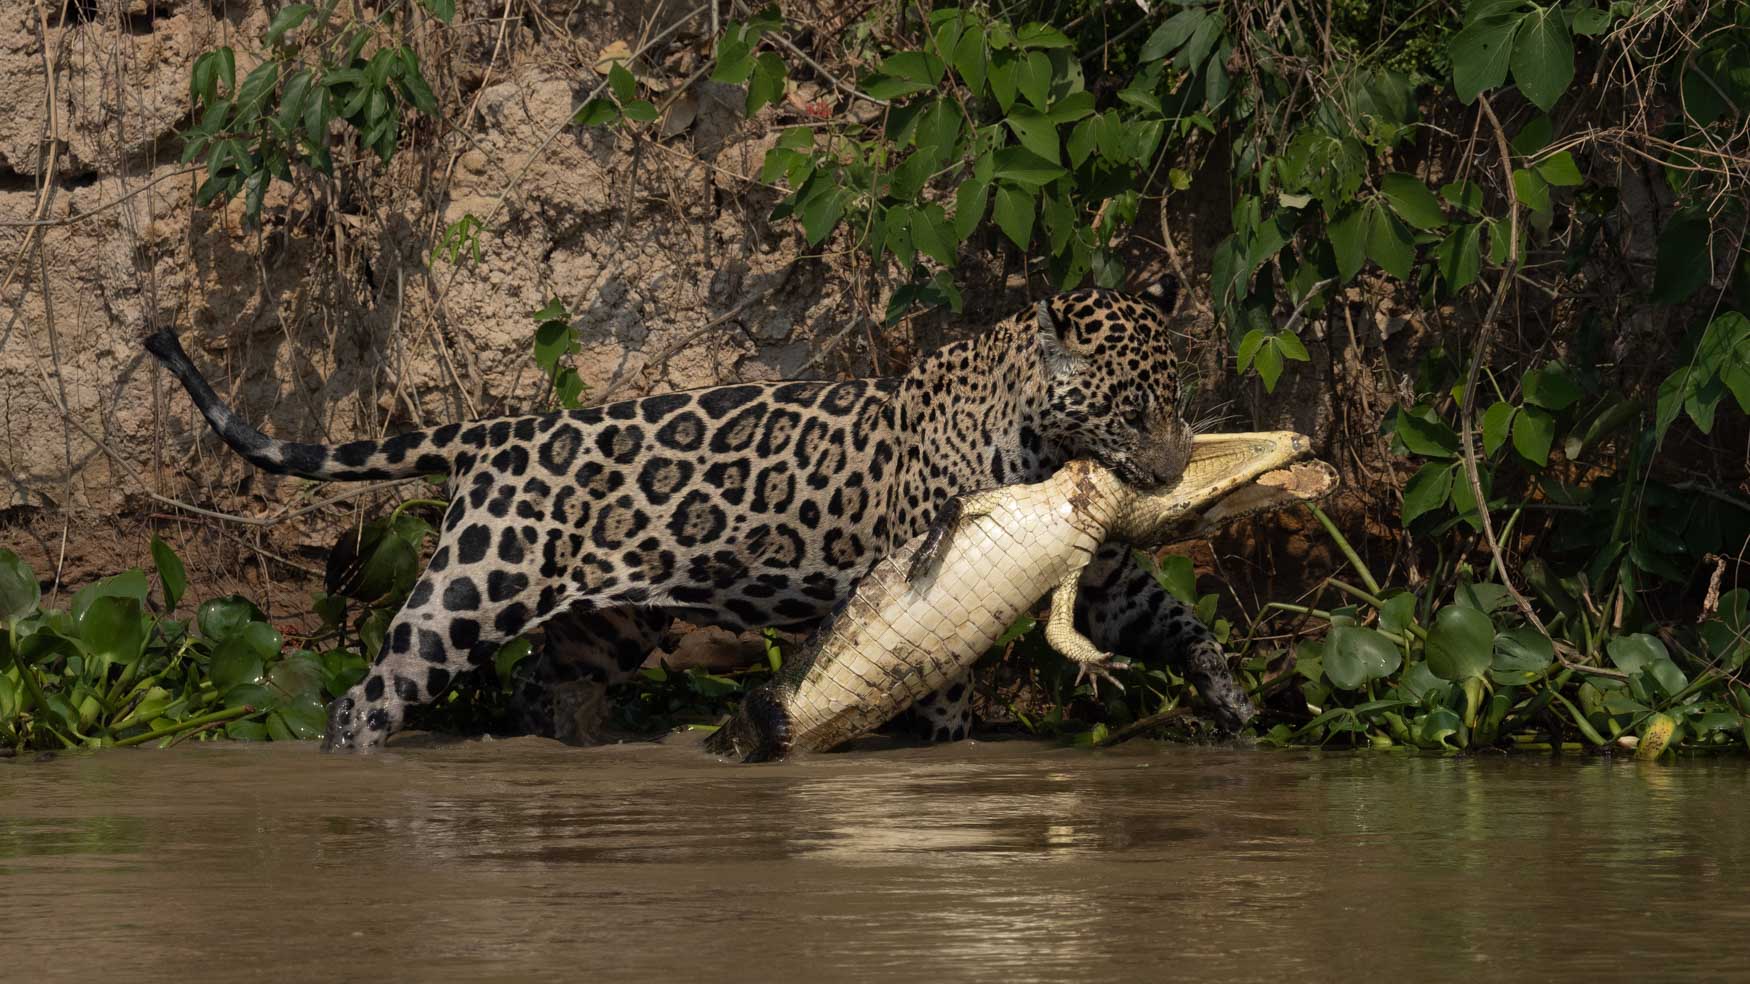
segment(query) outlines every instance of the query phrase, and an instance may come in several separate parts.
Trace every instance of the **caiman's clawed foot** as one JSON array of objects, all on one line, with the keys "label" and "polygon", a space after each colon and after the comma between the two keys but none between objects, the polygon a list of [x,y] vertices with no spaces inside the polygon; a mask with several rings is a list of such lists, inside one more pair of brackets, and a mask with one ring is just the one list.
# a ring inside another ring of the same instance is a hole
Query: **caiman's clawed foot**
[{"label": "caiman's clawed foot", "polygon": [[1125,687],[1110,671],[1129,669],[1131,665],[1130,661],[1111,653],[1102,653],[1100,660],[1078,662],[1078,670],[1074,685],[1079,686],[1085,679],[1089,682],[1095,698],[1098,698],[1098,686],[1101,679],[1106,680],[1121,693],[1125,693]]}]

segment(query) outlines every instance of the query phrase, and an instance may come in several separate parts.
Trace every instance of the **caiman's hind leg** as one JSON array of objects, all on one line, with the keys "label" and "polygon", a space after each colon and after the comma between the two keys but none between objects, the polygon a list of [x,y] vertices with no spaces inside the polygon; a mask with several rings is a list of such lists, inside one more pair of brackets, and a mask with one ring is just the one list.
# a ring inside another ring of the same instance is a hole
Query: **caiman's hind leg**
[{"label": "caiman's hind leg", "polygon": [[429,702],[442,693],[459,674],[489,661],[503,643],[539,622],[565,601],[572,588],[565,584],[541,585],[523,575],[488,569],[485,563],[464,568],[449,565],[450,547],[442,545],[391,624],[368,677],[330,705],[324,750],[373,749],[400,727],[407,707]]},{"label": "caiman's hind leg", "polygon": [[1234,677],[1221,646],[1188,606],[1168,593],[1133,558],[1133,548],[1120,542],[1102,545],[1081,579],[1075,624],[1099,645],[1139,661],[1161,656],[1191,679],[1219,724],[1228,731],[1238,730],[1255,716],[1257,711]]},{"label": "caiman's hind leg", "polygon": [[511,710],[526,732],[577,744],[591,741],[599,732],[608,686],[631,676],[660,641],[673,619],[665,610],[636,607],[590,610],[575,607],[543,624],[541,646],[515,671],[516,687]]}]

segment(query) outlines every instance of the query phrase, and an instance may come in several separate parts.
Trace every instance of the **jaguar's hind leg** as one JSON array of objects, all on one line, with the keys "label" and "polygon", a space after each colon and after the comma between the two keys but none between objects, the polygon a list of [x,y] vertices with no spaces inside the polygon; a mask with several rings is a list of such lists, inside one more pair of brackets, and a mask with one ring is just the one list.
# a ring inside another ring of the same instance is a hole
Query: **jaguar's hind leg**
[{"label": "jaguar's hind leg", "polygon": [[600,729],[600,711],[605,709],[606,687],[631,676],[655,647],[674,619],[665,610],[637,607],[596,610],[575,607],[549,620],[542,628],[541,646],[517,672],[512,711],[527,732],[577,744],[590,741]]},{"label": "jaguar's hind leg", "polygon": [[489,661],[503,643],[540,623],[569,600],[575,588],[562,582],[544,585],[532,582],[526,575],[487,569],[485,564],[464,569],[445,566],[449,548],[441,545],[431,564],[393,620],[368,677],[330,705],[324,750],[375,748],[400,727],[407,706],[426,703],[442,693],[459,674]]}]

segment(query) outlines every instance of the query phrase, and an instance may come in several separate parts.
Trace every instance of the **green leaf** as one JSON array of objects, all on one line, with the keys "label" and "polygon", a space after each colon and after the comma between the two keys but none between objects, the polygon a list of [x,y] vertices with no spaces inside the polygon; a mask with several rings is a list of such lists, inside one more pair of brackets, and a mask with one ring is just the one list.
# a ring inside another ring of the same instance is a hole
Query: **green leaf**
[{"label": "green leaf", "polygon": [[1408,410],[1400,408],[1395,418],[1395,432],[1410,453],[1427,457],[1450,458],[1457,456],[1458,438],[1456,433],[1430,409]]},{"label": "green leaf", "polygon": [[1462,720],[1456,712],[1446,707],[1437,707],[1416,720],[1414,724],[1414,732],[1417,742],[1426,747],[1438,746],[1452,748],[1445,739],[1459,733],[1462,727]]},{"label": "green leaf", "polygon": [[1331,627],[1324,650],[1323,671],[1332,684],[1342,690],[1358,690],[1370,681],[1388,678],[1402,663],[1401,653],[1391,641],[1374,629],[1339,622]]},{"label": "green leaf", "polygon": [[735,32],[729,31],[719,37],[716,52],[716,65],[711,76],[713,81],[734,85],[746,82],[752,73],[754,62],[752,47],[747,41],[734,36]]},{"label": "green leaf", "polygon": [[1367,207],[1373,214],[1368,224],[1367,254],[1386,272],[1400,279],[1408,279],[1414,262],[1414,244],[1410,233],[1399,220],[1375,203]]},{"label": "green leaf", "polygon": [[651,102],[644,100],[633,100],[624,104],[621,108],[623,114],[626,119],[637,122],[650,122],[656,120],[659,115],[655,107]]},{"label": "green leaf", "polygon": [[1187,605],[1195,605],[1197,601],[1194,565],[1190,557],[1176,554],[1171,554],[1161,560],[1157,566],[1149,563],[1146,555],[1139,553],[1138,557],[1146,567],[1152,567],[1155,579],[1163,590]]},{"label": "green leaf", "polygon": [[1018,106],[1005,120],[1025,148],[1044,161],[1056,165],[1060,161],[1059,140],[1055,124],[1046,115]]},{"label": "green leaf", "polygon": [[968,28],[959,38],[952,53],[953,65],[974,94],[979,94],[984,87],[988,70],[988,51],[984,31],[974,25]]},{"label": "green leaf", "polygon": [[1492,663],[1494,632],[1490,618],[1481,611],[1462,605],[1447,605],[1436,613],[1425,644],[1425,655],[1429,669],[1440,679],[1455,682],[1481,677]]},{"label": "green leaf", "polygon": [[1073,128],[1067,142],[1067,151],[1071,167],[1079,167],[1091,156],[1097,145],[1096,128],[1100,123],[1098,118],[1082,120]]},{"label": "green leaf", "polygon": [[[174,610],[180,598],[185,594],[187,579],[185,566],[174,550],[154,535],[150,544],[150,550],[163,587],[166,610]],[[4,617],[4,612],[0,610],[0,617]],[[0,604],[0,609],[4,608],[4,604]]]},{"label": "green leaf", "polygon": [[1271,393],[1280,377],[1283,366],[1283,357],[1275,337],[1271,336],[1258,350],[1254,358],[1255,367],[1264,383],[1267,394]]},{"label": "green leaf", "polygon": [[308,68],[298,70],[288,79],[282,93],[279,109],[276,114],[276,121],[280,126],[290,131],[296,127],[300,116],[304,113],[307,100],[312,90],[313,74]]},{"label": "green leaf", "polygon": [[1019,73],[1019,60],[1012,51],[997,51],[992,56],[989,64],[987,76],[991,91],[997,100],[999,107],[1005,114],[1011,110],[1017,94],[1017,77]]},{"label": "green leaf", "polygon": [[263,618],[261,612],[248,600],[236,595],[208,600],[198,608],[197,622],[201,635],[210,642],[219,643],[239,634],[246,625]]},{"label": "green leaf", "polygon": [[1020,92],[1034,107],[1043,112],[1049,108],[1049,95],[1052,79],[1051,59],[1041,51],[1031,51],[1019,63],[1016,81]]},{"label": "green leaf", "polygon": [[17,554],[8,549],[0,548],[0,622],[11,619],[21,618],[35,612],[40,601],[40,587],[33,571]]},{"label": "green leaf", "polygon": [[1052,104],[1049,114],[1050,119],[1057,124],[1066,124],[1075,122],[1088,116],[1094,111],[1095,101],[1093,94],[1084,90],[1078,90],[1066,94]]},{"label": "green leaf", "polygon": [[1250,366],[1256,354],[1269,337],[1269,333],[1262,329],[1254,328],[1247,332],[1242,338],[1236,350],[1236,368],[1238,372],[1244,372]]},{"label": "green leaf", "polygon": [[1566,187],[1577,186],[1584,182],[1570,151],[1560,151],[1552,155],[1535,166],[1536,173],[1552,186]]},{"label": "green leaf", "polygon": [[540,322],[558,321],[563,322],[569,322],[570,316],[563,302],[554,296],[540,309],[530,315],[531,319]]},{"label": "green leaf", "polygon": [[1303,362],[1310,362],[1310,356],[1302,341],[1293,332],[1284,331],[1276,334],[1273,338],[1273,342],[1280,351],[1283,357],[1289,360]]},{"label": "green leaf", "polygon": [[1468,223],[1455,228],[1433,251],[1437,271],[1451,292],[1456,293],[1477,280],[1480,274],[1482,223]]},{"label": "green leaf", "polygon": [[82,618],[87,607],[99,598],[106,597],[131,598],[143,605],[147,597],[148,587],[144,572],[138,569],[132,569],[124,573],[105,578],[78,591],[71,602],[70,611],[75,621]]},{"label": "green leaf", "polygon": [[1076,230],[1076,214],[1074,208],[1066,201],[1055,195],[1047,195],[1042,200],[1042,216],[1048,236],[1050,251],[1054,257],[1063,254]]},{"label": "green leaf", "polygon": [[218,693],[223,697],[226,693],[239,686],[259,684],[263,678],[264,666],[262,657],[243,637],[236,636],[218,645],[213,652],[208,668],[208,675]]},{"label": "green leaf", "polygon": [[1155,30],[1145,42],[1137,57],[1143,63],[1160,60],[1173,53],[1187,41],[1210,15],[1206,8],[1192,7],[1176,13]]},{"label": "green leaf", "polygon": [[455,0],[421,0],[422,5],[432,14],[445,24],[451,24],[454,18],[456,7]]},{"label": "green leaf", "polygon": [[1532,156],[1549,145],[1554,135],[1554,125],[1549,116],[1540,114],[1530,118],[1511,139],[1511,147],[1515,154],[1526,157]]},{"label": "green leaf", "polygon": [[1708,281],[1713,266],[1709,252],[1710,229],[1708,212],[1701,208],[1686,208],[1674,214],[1659,235],[1651,301],[1661,304],[1676,304],[1686,299]]},{"label": "green leaf", "polygon": [[1350,206],[1328,222],[1327,232],[1334,251],[1339,273],[1344,281],[1352,279],[1365,263],[1366,247],[1372,211],[1364,207]]},{"label": "green leaf", "polygon": [[279,62],[270,59],[263,62],[249,73],[242,84],[236,101],[239,119],[251,121],[261,116],[267,99],[273,93],[279,78]]},{"label": "green leaf", "polygon": [[1514,416],[1512,424],[1512,438],[1515,449],[1524,459],[1540,467],[1546,466],[1554,435],[1554,419],[1548,412],[1532,406],[1525,406]]},{"label": "green leaf", "polygon": [[1514,190],[1521,205],[1535,212],[1544,212],[1549,210],[1550,206],[1549,186],[1544,179],[1532,170],[1518,169],[1513,172],[1512,179]]},{"label": "green leaf", "polygon": [[1572,81],[1574,74],[1574,49],[1567,25],[1567,14],[1553,2],[1548,8],[1535,6],[1522,18],[1512,47],[1511,66],[1514,80],[1523,95],[1542,110],[1549,111]]},{"label": "green leaf", "polygon": [[1554,660],[1553,644],[1549,638],[1527,626],[1503,632],[1495,637],[1495,651],[1489,674],[1494,683],[1505,685],[1526,685],[1541,677]]},{"label": "green leaf", "polygon": [[1416,595],[1407,591],[1385,599],[1385,603],[1378,608],[1379,624],[1381,629],[1388,632],[1403,634],[1415,621]]},{"label": "green leaf", "polygon": [[1435,461],[1424,464],[1405,486],[1403,493],[1402,524],[1408,526],[1417,519],[1444,507],[1449,497],[1453,483],[1455,464]]},{"label": "green leaf", "polygon": [[1419,229],[1428,230],[1442,227],[1445,223],[1445,217],[1435,196],[1422,181],[1411,175],[1399,172],[1392,172],[1383,176],[1380,183],[1381,190],[1394,212],[1405,221]]},{"label": "green leaf", "polygon": [[80,647],[92,660],[126,665],[133,663],[141,654],[146,644],[146,632],[140,603],[136,598],[107,596],[95,599],[77,621]]},{"label": "green leaf", "polygon": [[781,102],[786,86],[786,68],[781,58],[774,52],[763,52],[755,60],[746,98],[746,113],[750,116],[766,105]]},{"label": "green leaf", "polygon": [[999,227],[1015,245],[1025,251],[1029,245],[1035,217],[1034,195],[1008,185],[999,185],[996,193],[993,217]]},{"label": "green leaf", "polygon": [[1581,391],[1569,376],[1565,368],[1558,363],[1552,363],[1540,369],[1527,372],[1523,378],[1522,385],[1527,402],[1550,411],[1561,411],[1572,405],[1580,399]]},{"label": "green leaf", "polygon": [[950,267],[954,266],[955,250],[945,212],[940,205],[931,204],[915,210],[916,219],[912,228],[913,241],[919,251],[935,259],[944,266]]},{"label": "green leaf", "polygon": [[921,149],[928,149],[940,159],[945,159],[950,156],[959,138],[962,124],[961,115],[949,99],[939,99],[921,115],[913,143]]},{"label": "green leaf", "polygon": [[1609,638],[1606,646],[1610,661],[1620,670],[1633,675],[1658,663],[1669,661],[1669,652],[1661,641],[1655,637],[1643,632]]},{"label": "green leaf", "polygon": [[927,85],[932,88],[939,84],[946,68],[945,63],[935,55],[927,52],[914,50],[899,52],[884,59],[880,65],[880,71],[885,75]]},{"label": "green leaf", "polygon": [[554,393],[560,406],[571,409],[580,407],[579,399],[586,386],[574,368],[568,366],[560,369],[553,377]]},{"label": "green leaf", "polygon": [[1582,36],[1595,36],[1605,33],[1609,28],[1613,20],[1613,15],[1611,11],[1589,6],[1574,10],[1570,26],[1573,33]]},{"label": "green leaf", "polygon": [[961,184],[956,193],[956,205],[953,220],[953,230],[956,241],[963,241],[975,230],[985,214],[989,201],[990,183],[974,178]]},{"label": "green leaf", "polygon": [[1483,91],[1497,87],[1505,82],[1514,47],[1514,36],[1521,24],[1518,14],[1495,14],[1477,18],[1453,36],[1448,49],[1452,60],[1454,88],[1461,101],[1468,105]]},{"label": "green leaf", "polygon": [[1453,206],[1473,215],[1480,215],[1483,202],[1483,194],[1479,185],[1468,180],[1443,185],[1440,193],[1442,198]]},{"label": "green leaf", "polygon": [[1197,27],[1183,48],[1174,58],[1174,63],[1183,70],[1192,71],[1203,64],[1220,36],[1223,23],[1220,17],[1211,16],[1204,19]]},{"label": "green leaf", "polygon": [[818,245],[831,233],[843,216],[847,194],[836,186],[815,194],[802,206],[801,215],[806,238],[809,246]]},{"label": "green leaf", "polygon": [[1671,425],[1682,411],[1685,402],[1690,399],[1700,384],[1701,373],[1692,367],[1686,366],[1679,368],[1670,374],[1659,387],[1657,394],[1655,420],[1655,436],[1661,441]]},{"label": "green leaf", "polygon": [[585,126],[597,126],[608,125],[618,121],[621,113],[612,101],[602,98],[596,98],[587,102],[573,117],[573,124]]},{"label": "green leaf", "polygon": [[622,61],[612,61],[608,73],[608,81],[610,90],[617,101],[623,104],[633,99],[636,94],[636,79],[626,68]]},{"label": "green leaf", "polygon": [[277,44],[286,33],[296,28],[308,17],[312,9],[309,4],[297,3],[285,6],[274,15],[264,39],[266,44],[271,45]]},{"label": "green leaf", "polygon": [[995,176],[1022,185],[1035,189],[1061,177],[1068,173],[1065,169],[1050,161],[1044,159],[1022,147],[1005,147],[994,153]]},{"label": "green leaf", "polygon": [[1514,405],[1497,400],[1484,414],[1481,423],[1485,454],[1492,457],[1509,439],[1510,430],[1515,411]]},{"label": "green leaf", "polygon": [[536,330],[533,348],[534,359],[539,367],[549,376],[556,372],[561,359],[577,350],[575,334],[566,320],[554,320],[541,323]]},{"label": "green leaf", "polygon": [[1041,23],[1028,23],[1015,32],[1015,43],[1022,48],[1067,48],[1073,45],[1072,41],[1059,30]]}]

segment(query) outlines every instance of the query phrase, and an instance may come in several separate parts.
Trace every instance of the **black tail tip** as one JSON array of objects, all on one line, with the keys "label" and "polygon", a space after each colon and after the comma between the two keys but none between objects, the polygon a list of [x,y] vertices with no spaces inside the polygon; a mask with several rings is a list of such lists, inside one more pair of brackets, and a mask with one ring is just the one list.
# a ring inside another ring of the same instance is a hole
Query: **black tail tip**
[{"label": "black tail tip", "polygon": [[749,692],[736,712],[705,741],[705,749],[713,754],[737,757],[744,763],[756,763],[784,758],[790,752],[792,739],[789,716],[771,685],[765,685]]},{"label": "black tail tip", "polygon": [[187,359],[176,335],[170,329],[159,329],[143,340],[145,349],[160,360],[167,363],[176,363]]}]

